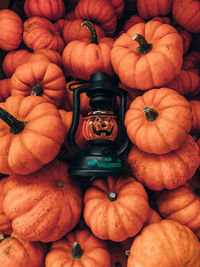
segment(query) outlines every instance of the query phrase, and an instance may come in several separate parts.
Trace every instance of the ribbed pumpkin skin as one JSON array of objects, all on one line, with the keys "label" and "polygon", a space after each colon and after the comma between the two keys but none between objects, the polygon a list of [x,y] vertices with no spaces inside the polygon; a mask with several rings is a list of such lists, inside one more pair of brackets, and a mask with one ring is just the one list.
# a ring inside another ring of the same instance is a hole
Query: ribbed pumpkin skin
[{"label": "ribbed pumpkin skin", "polygon": [[[65,91],[66,82],[64,74],[61,68],[57,65],[48,61],[48,58],[45,62],[44,60],[41,61],[36,61],[28,62],[18,67],[13,74],[11,78],[11,95],[15,96],[17,95],[28,96],[34,93],[40,96],[57,107],[61,105],[64,97]],[[37,88],[39,84],[41,92],[37,93]]]},{"label": "ribbed pumpkin skin", "polygon": [[4,102],[0,103],[0,107],[4,109],[17,119],[21,121],[27,122],[22,132],[15,134],[12,133],[9,126],[1,120],[0,127],[0,173],[9,174],[17,173],[20,174],[29,174],[40,169],[44,165],[52,161],[58,154],[65,137],[65,130],[58,110],[54,105],[45,101],[42,97],[36,96],[29,96],[25,97],[21,96],[11,96]]},{"label": "ribbed pumpkin skin", "polygon": [[184,28],[190,32],[195,33],[199,32],[200,30],[200,22],[199,24],[200,18],[200,2],[197,0],[174,0],[172,11],[173,17],[175,20],[177,22]]},{"label": "ribbed pumpkin skin", "polygon": [[41,17],[35,16],[26,20],[23,24],[24,31],[23,32],[23,40],[26,45],[31,49],[35,51],[36,50],[40,49],[47,48],[55,50],[61,54],[62,53],[65,46],[64,40],[63,39],[60,34],[56,29],[54,25],[47,19]]},{"label": "ribbed pumpkin skin", "polygon": [[[126,33],[124,33],[117,38],[111,51],[111,59],[114,70],[124,84],[132,88],[146,90],[164,86],[175,78],[180,72],[183,60],[182,56],[183,54],[183,42],[181,37],[178,33],[175,28],[170,25],[162,23],[158,21],[149,21],[146,23],[139,23],[130,28]],[[151,50],[146,53],[139,53],[137,49],[139,46],[138,42],[132,39],[136,34],[140,34],[146,39],[147,43],[152,44]]]},{"label": "ribbed pumpkin skin", "polygon": [[4,177],[0,179],[0,193],[1,191],[0,198],[0,233],[4,234],[9,235],[12,233],[12,223],[10,219],[6,216],[4,211],[3,208],[4,192],[3,193],[4,189],[4,186],[7,180],[7,177]]},{"label": "ribbed pumpkin skin", "polygon": [[24,4],[24,11],[26,16],[28,17],[37,16],[46,18],[52,21],[55,21],[63,17],[65,13],[65,6],[63,0],[47,0],[49,1],[43,0],[26,0]]},{"label": "ribbed pumpkin skin", "polygon": [[6,100],[10,95],[11,97],[11,78],[8,78],[0,80],[0,101],[2,102]]},{"label": "ribbed pumpkin skin", "polygon": [[185,55],[183,59],[183,64],[182,69],[185,70],[189,70],[194,72],[198,74],[199,76],[200,74],[199,66],[200,62],[200,52],[196,51],[191,51]]},{"label": "ribbed pumpkin skin", "polygon": [[[168,88],[160,88],[158,89],[152,89],[148,91],[141,96],[138,97],[131,103],[129,108],[125,115],[125,124],[127,131],[127,133],[132,143],[136,145],[141,150],[147,153],[156,154],[164,154],[174,150],[180,148],[186,140],[192,126],[192,110],[189,101],[178,93]],[[156,112],[156,118],[151,116],[148,119],[148,112],[145,114],[145,108],[149,108]]]},{"label": "ribbed pumpkin skin", "polygon": [[[100,179],[95,180],[90,188],[85,192],[84,201],[84,218],[86,223],[97,237],[105,240],[109,239],[116,242],[120,242],[128,238],[137,234],[141,229],[148,215],[149,208],[146,191],[141,184],[131,177],[120,177],[117,179],[113,177],[108,177],[106,180]],[[110,200],[108,194],[113,191],[117,196],[117,200]]]},{"label": "ribbed pumpkin skin", "polygon": [[59,66],[60,68],[62,64],[61,59],[61,55],[56,51],[51,49],[45,48],[44,49],[40,49],[35,51],[33,54],[34,55],[44,55],[48,58],[50,62],[55,64]]},{"label": "ribbed pumpkin skin", "polygon": [[45,245],[39,242],[31,242],[21,238],[15,234],[14,233],[9,237],[5,238],[0,244],[0,250],[1,266],[8,267],[14,266],[17,267],[39,267],[43,266],[44,260]]},{"label": "ribbed pumpkin skin", "polygon": [[197,169],[199,165],[200,159],[199,153],[199,149],[196,143],[189,134],[186,142],[177,150],[161,155],[156,155],[143,152],[134,146],[131,149],[128,155],[128,162],[130,165],[132,171],[132,175],[144,185],[148,187],[149,189],[159,191],[165,189],[173,189],[184,184],[188,180],[193,176]]},{"label": "ribbed pumpkin skin", "polygon": [[4,9],[0,10],[0,33],[1,31],[0,38],[0,48],[7,51],[10,51],[18,48],[22,40],[22,34],[23,30],[22,21],[20,17],[13,11],[8,9]]},{"label": "ribbed pumpkin skin", "polygon": [[[91,266],[102,267],[106,266],[107,267],[111,267],[111,262],[110,255],[107,248],[106,242],[97,238],[88,230],[77,230],[69,233],[62,239],[52,243],[50,250],[47,255],[45,261],[45,267],[72,267]],[[83,255],[79,258],[73,258],[72,253],[74,242],[78,243],[83,251]]]},{"label": "ribbed pumpkin skin", "polygon": [[[173,190],[163,190],[161,194],[157,194],[156,197],[156,201],[158,209],[161,215],[165,218],[177,221],[182,224],[185,225],[191,229],[194,233],[196,232],[198,237],[200,237],[200,199],[197,193],[196,195],[194,191],[195,188],[193,188],[186,183],[186,184],[183,185]],[[200,189],[200,185],[199,183],[199,187]]]},{"label": "ribbed pumpkin skin", "polygon": [[29,175],[10,175],[4,187],[5,196],[3,206],[6,216],[12,219],[12,225],[13,229],[18,235],[27,240],[34,241],[51,242],[59,239],[72,230],[78,222],[80,218],[82,207],[82,193],[80,188],[76,181],[69,177],[67,170],[68,166],[62,161],[54,160],[54,161],[40,169],[39,171]]},{"label": "ribbed pumpkin skin", "polygon": [[141,234],[136,237],[131,247],[127,267],[149,267],[158,266],[167,267],[171,266],[188,267],[200,267],[200,245],[199,241],[193,232],[187,227],[177,222],[170,220],[163,220],[158,223],[153,224],[149,225],[142,230]]},{"label": "ribbed pumpkin skin", "polygon": [[151,1],[145,0],[137,0],[137,9],[139,14],[142,18],[147,19],[158,16],[164,16],[168,15],[171,11],[173,0],[155,0]]},{"label": "ribbed pumpkin skin", "polygon": [[190,104],[192,108],[193,121],[192,126],[192,130],[191,128],[192,132],[194,132],[199,133],[200,131],[200,101],[198,100],[194,100],[190,101]]},{"label": "ribbed pumpkin skin", "polygon": [[26,62],[31,53],[28,50],[24,49],[18,49],[20,50],[16,50],[8,52],[4,58],[2,65],[3,69],[3,70],[7,77],[11,77],[14,72],[15,71],[17,67]]},{"label": "ribbed pumpkin skin", "polygon": [[79,0],[79,1],[75,8],[75,13],[76,17],[82,19],[86,19],[86,18],[92,21],[95,21],[97,25],[101,28],[102,28],[106,35],[107,36],[111,36],[115,33],[117,25],[117,15],[115,9],[112,4],[111,1],[103,0]]}]

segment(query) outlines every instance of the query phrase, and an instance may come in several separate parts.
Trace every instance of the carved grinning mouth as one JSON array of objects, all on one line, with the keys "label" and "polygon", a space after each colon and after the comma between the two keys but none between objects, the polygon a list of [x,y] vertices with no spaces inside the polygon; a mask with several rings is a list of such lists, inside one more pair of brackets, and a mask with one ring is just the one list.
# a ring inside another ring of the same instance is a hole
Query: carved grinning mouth
[{"label": "carved grinning mouth", "polygon": [[93,131],[97,136],[101,136],[102,134],[106,134],[106,136],[110,136],[112,134],[113,130],[114,127],[112,126],[110,131],[106,130],[107,129],[96,130],[93,124],[92,126]]}]

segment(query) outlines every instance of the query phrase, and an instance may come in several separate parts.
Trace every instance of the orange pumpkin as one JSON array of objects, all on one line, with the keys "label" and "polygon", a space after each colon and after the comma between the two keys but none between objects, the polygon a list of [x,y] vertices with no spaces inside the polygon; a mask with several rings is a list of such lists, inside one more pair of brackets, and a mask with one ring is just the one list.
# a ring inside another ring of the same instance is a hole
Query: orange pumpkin
[{"label": "orange pumpkin", "polygon": [[84,209],[83,213],[86,224],[89,226],[95,236],[105,240],[111,240],[116,242],[120,242],[137,234],[141,229],[148,215],[149,207],[146,191],[143,186],[132,177],[109,177],[106,179],[96,179],[91,186],[91,187],[86,190],[84,197]]},{"label": "orange pumpkin", "polygon": [[1,10],[0,11],[0,33],[1,31],[0,38],[0,48],[4,50],[9,51],[16,49],[17,49],[22,41],[22,31],[23,33],[22,21],[18,14],[11,10],[7,9],[3,9]]},{"label": "orange pumpkin", "polygon": [[136,237],[133,242],[130,250],[130,254],[128,260],[127,267],[136,267],[140,266],[144,267],[155,266],[160,266],[165,267],[174,266],[185,267],[183,266],[194,267],[199,267],[200,259],[200,245],[199,241],[193,232],[187,227],[175,221],[171,220],[161,220],[160,222],[148,225],[142,230],[141,234]]},{"label": "orange pumpkin", "polygon": [[173,189],[184,184],[188,180],[193,176],[199,166],[200,159],[199,150],[198,146],[192,137],[189,134],[184,144],[178,149],[173,151],[166,154],[160,155],[151,154],[143,152],[135,146],[132,147],[128,154],[128,162],[130,165],[132,171],[132,175],[145,186],[152,190],[159,191],[165,189]]},{"label": "orange pumpkin", "polygon": [[172,10],[172,14],[175,21],[180,24],[183,28],[192,33],[195,33],[200,32],[200,22],[199,24],[200,18],[200,2],[197,0],[174,0],[173,3]]},{"label": "orange pumpkin", "polygon": [[193,119],[192,127],[191,131],[196,133],[200,133],[200,101],[198,100],[191,100],[190,103],[192,109],[192,113]]},{"label": "orange pumpkin", "polygon": [[11,97],[11,78],[7,78],[7,79],[0,80],[0,102],[2,102],[6,100],[10,95]]},{"label": "orange pumpkin", "polygon": [[4,186],[7,180],[7,177],[4,177],[0,179],[0,192],[1,190],[0,199],[0,233],[7,235],[10,235],[12,232],[12,221],[6,216],[4,211],[3,208],[4,192]]},{"label": "orange pumpkin", "polygon": [[142,18],[147,19],[158,16],[164,16],[168,15],[171,11],[173,0],[156,0],[152,2],[147,0],[137,0],[137,9],[139,14]]},{"label": "orange pumpkin", "polygon": [[49,164],[46,165],[38,171],[29,175],[10,175],[4,187],[4,191],[5,195],[3,205],[4,212],[12,221],[12,228],[19,236],[27,240],[32,241],[52,242],[59,239],[72,230],[79,221],[82,209],[82,194],[81,189],[78,183],[68,175],[68,166],[62,161],[55,160]]},{"label": "orange pumpkin", "polygon": [[62,69],[57,65],[48,61],[41,60],[43,61],[36,61],[28,62],[18,67],[11,77],[11,95],[15,96],[16,95],[28,96],[30,95],[41,96],[42,98],[58,107],[62,104],[63,99],[65,92],[66,81]]},{"label": "orange pumpkin", "polygon": [[117,38],[111,51],[111,61],[115,72],[119,77],[122,83],[131,88],[146,90],[164,86],[175,78],[180,72],[183,60],[183,42],[181,37],[178,33],[175,28],[170,25],[155,21],[149,21],[146,23],[139,23],[130,28],[126,33],[124,33]]},{"label": "orange pumpkin", "polygon": [[74,40],[69,43],[64,49],[62,56],[62,61],[65,71],[66,75],[71,76],[75,79],[77,79],[89,81],[92,74],[96,72],[101,71],[106,73],[111,76],[115,75],[112,67],[110,54],[113,46],[114,40],[108,37],[102,38],[98,41],[97,38],[96,31],[89,21],[85,21],[84,24],[88,29],[91,35],[91,41],[83,40]]},{"label": "orange pumpkin", "polygon": [[115,1],[99,0],[79,0],[79,1],[75,8],[75,13],[76,17],[82,19],[86,19],[86,18],[93,22],[97,22],[95,23],[105,32],[106,36],[113,36],[116,30],[117,24],[117,14],[113,5],[111,3]]},{"label": "orange pumpkin", "polygon": [[194,72],[198,74],[199,75],[200,75],[200,71],[199,67],[200,61],[200,52],[196,51],[191,51],[185,55],[183,59],[183,64],[182,69],[185,70],[189,70]]},{"label": "orange pumpkin", "polygon": [[5,267],[15,266],[16,267],[39,267],[43,266],[45,256],[46,248],[45,244],[43,244],[39,242],[31,242],[21,238],[17,235],[17,234],[13,233],[9,237],[5,238],[0,244],[0,251],[1,265]]},{"label": "orange pumpkin", "polygon": [[28,50],[24,49],[18,49],[20,50],[16,50],[8,52],[4,58],[2,65],[3,69],[4,72],[7,77],[11,77],[12,75],[15,71],[17,67],[25,63],[30,55],[31,54]]},{"label": "orange pumpkin", "polygon": [[197,175],[196,183],[199,183],[195,186],[190,185],[189,183],[193,178],[189,181],[183,185],[175,189],[171,190],[165,190],[156,194],[156,201],[158,209],[161,215],[165,218],[177,221],[182,224],[188,226],[199,238],[200,236],[200,203],[199,194],[200,184],[199,177],[198,173]]},{"label": "orange pumpkin", "polygon": [[133,15],[128,19],[126,20],[124,26],[124,30],[126,31],[136,24],[139,23],[143,23],[145,22],[143,18],[136,14],[137,15]]},{"label": "orange pumpkin", "polygon": [[34,1],[36,0],[26,0],[24,4],[24,11],[27,18],[35,16],[43,17],[52,21],[55,21],[59,19],[64,16],[65,12],[65,6],[63,0],[52,0],[48,1],[42,0]]},{"label": "orange pumpkin", "polygon": [[42,97],[36,96],[30,96],[26,97],[20,96],[9,96],[5,102],[0,103],[0,116],[2,120],[0,126],[0,148],[1,152],[0,157],[0,173],[9,174],[15,173],[22,174],[29,174],[40,169],[44,165],[52,161],[57,156],[64,141],[65,135],[65,131],[61,117],[59,112],[54,105],[45,101]]},{"label": "orange pumpkin", "polygon": [[62,53],[65,46],[64,40],[63,39],[60,34],[56,29],[55,27],[48,19],[36,16],[33,16],[26,20],[23,24],[24,29],[23,34],[23,40],[26,45],[26,46],[35,51],[36,50],[40,49],[47,48],[55,50],[61,54]]},{"label": "orange pumpkin", "polygon": [[66,266],[64,267],[85,266],[90,266],[103,267],[101,266],[111,267],[111,258],[107,246],[106,242],[95,237],[87,228],[83,230],[77,230],[69,233],[64,237],[60,240],[53,242],[47,255],[45,261],[45,267],[59,267]]},{"label": "orange pumpkin", "polygon": [[132,143],[136,145],[141,150],[147,153],[156,154],[164,154],[177,149],[181,147],[185,142],[192,127],[192,110],[189,101],[178,93],[171,89],[167,88],[161,88],[157,89],[152,89],[148,91],[141,96],[138,96],[130,105],[128,110],[125,115],[125,121],[124,121],[128,135]]}]

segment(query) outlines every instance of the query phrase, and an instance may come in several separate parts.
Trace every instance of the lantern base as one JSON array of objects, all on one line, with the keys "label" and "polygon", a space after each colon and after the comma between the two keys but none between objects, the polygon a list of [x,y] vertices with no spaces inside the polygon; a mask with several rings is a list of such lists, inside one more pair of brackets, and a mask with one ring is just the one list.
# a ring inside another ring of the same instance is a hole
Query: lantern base
[{"label": "lantern base", "polygon": [[97,140],[90,142],[91,146],[87,150],[82,152],[75,156],[70,163],[70,166],[68,170],[70,175],[81,176],[97,177],[112,176],[126,176],[131,174],[130,168],[126,162],[121,155],[115,154],[111,144],[113,142],[108,142],[108,140],[101,140]]}]

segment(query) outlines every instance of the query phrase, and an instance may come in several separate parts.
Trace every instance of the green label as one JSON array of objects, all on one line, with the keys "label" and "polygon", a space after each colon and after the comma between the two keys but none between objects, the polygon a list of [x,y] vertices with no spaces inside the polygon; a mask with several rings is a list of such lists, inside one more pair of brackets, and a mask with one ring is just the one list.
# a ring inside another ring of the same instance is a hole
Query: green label
[{"label": "green label", "polygon": [[96,159],[94,159],[90,161],[87,162],[88,166],[96,166],[100,168],[121,168],[121,160],[119,159],[118,158],[117,162],[112,162],[112,158],[110,157],[106,158],[104,158],[104,161],[100,162]]}]

